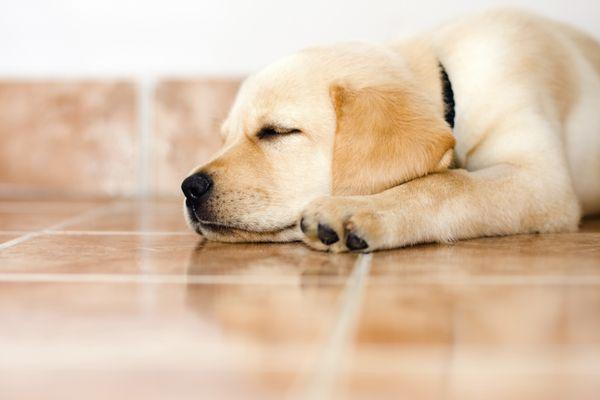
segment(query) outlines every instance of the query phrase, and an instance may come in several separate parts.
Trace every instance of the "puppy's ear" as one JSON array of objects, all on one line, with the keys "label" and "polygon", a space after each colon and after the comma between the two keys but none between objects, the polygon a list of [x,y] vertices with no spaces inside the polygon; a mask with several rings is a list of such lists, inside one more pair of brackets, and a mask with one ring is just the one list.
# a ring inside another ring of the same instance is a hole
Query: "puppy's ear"
[{"label": "puppy's ear", "polygon": [[333,85],[329,91],[335,108],[337,119],[337,127],[334,142],[333,167],[333,193],[337,195],[357,195],[377,193],[412,179],[448,168],[452,158],[452,151],[455,141],[449,126],[432,104],[408,88],[404,89],[393,87],[369,87],[358,89],[352,89],[339,85]]}]

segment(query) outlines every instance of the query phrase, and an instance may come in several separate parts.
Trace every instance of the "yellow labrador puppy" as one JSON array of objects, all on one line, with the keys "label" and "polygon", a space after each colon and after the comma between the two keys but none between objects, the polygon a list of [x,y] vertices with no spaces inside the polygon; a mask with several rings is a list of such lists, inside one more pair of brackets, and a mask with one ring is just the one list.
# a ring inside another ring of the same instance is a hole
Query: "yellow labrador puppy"
[{"label": "yellow labrador puppy", "polygon": [[588,36],[568,26],[523,12],[502,10],[459,20],[416,38],[383,46],[355,43],[308,49],[275,63],[245,81],[222,128],[226,145],[212,161],[198,168],[183,183],[186,216],[191,227],[209,239],[224,241],[285,241],[302,240],[316,250],[345,251],[373,251],[424,242],[449,241],[484,236],[539,232],[576,231],[581,214],[600,212],[600,45]]}]

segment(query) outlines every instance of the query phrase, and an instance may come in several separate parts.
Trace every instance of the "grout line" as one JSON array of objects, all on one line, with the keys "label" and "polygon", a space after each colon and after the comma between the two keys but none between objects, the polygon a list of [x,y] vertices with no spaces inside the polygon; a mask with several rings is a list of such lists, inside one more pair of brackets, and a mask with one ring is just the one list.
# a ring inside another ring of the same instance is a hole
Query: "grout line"
[{"label": "grout line", "polygon": [[43,234],[43,231],[35,231],[23,235],[8,241],[4,242],[0,244],[0,251],[12,247],[16,245],[27,241]]},{"label": "grout line", "polygon": [[323,353],[318,361],[316,368],[306,385],[307,393],[300,398],[307,399],[328,399],[332,398],[338,373],[343,360],[347,352],[352,346],[351,342],[355,335],[359,319],[363,293],[369,274],[372,258],[372,254],[362,254],[358,257],[352,274],[342,297],[340,314],[330,335]]},{"label": "grout line", "polygon": [[71,235],[75,236],[80,235],[97,235],[99,236],[104,235],[108,236],[115,235],[113,236],[126,235],[145,235],[168,236],[188,236],[193,235],[197,236],[198,235],[191,231],[185,232],[187,231],[114,231],[108,230],[104,231],[88,230],[52,230],[52,231],[45,232],[49,235],[54,235],[58,236],[63,235]]},{"label": "grout line", "polygon": [[101,213],[120,206],[120,204],[107,204],[109,205],[100,206],[76,215],[54,225],[40,230],[30,232],[6,242],[0,243],[0,250],[4,250],[37,237],[48,233],[54,230],[59,230],[70,225],[77,223]]},{"label": "grout line", "polygon": [[[300,277],[296,275],[283,276],[274,278],[266,278],[262,276],[234,275],[197,275],[177,274],[123,274],[115,273],[111,274],[93,273],[17,273],[5,272],[0,274],[0,282],[36,282],[59,283],[154,283],[177,284],[234,284],[281,285],[338,284],[346,283],[354,277]],[[435,279],[428,278],[412,279],[389,277],[377,277],[369,276],[369,282],[365,282],[365,286],[376,287],[431,285],[474,286],[505,286],[533,285],[564,286],[568,285],[579,286],[593,286],[600,285],[600,277],[588,277],[584,276],[574,277],[533,277],[525,279],[521,277],[512,277],[508,279],[498,276],[490,276],[486,278],[454,280]],[[378,281],[385,280],[384,284]]]},{"label": "grout line", "polygon": [[600,284],[600,275],[584,275],[576,276],[558,275],[536,276],[508,275],[490,275],[474,277],[461,277],[457,278],[451,277],[405,277],[385,276],[380,275],[376,277],[371,276],[369,285],[382,287],[395,285],[400,286],[413,285],[450,285],[454,286],[469,285],[493,286],[506,285],[512,286],[527,285],[590,285],[592,286]]},{"label": "grout line", "polygon": [[144,284],[174,284],[187,285],[191,284],[204,285],[210,284],[239,285],[296,286],[301,285],[305,286],[313,281],[315,285],[333,285],[346,283],[346,278],[333,277],[326,279],[319,277],[311,278],[292,276],[271,277],[266,280],[264,276],[224,275],[200,275],[170,274],[166,275],[160,274],[147,275],[133,274],[99,274],[35,273],[0,273],[0,283],[79,283]]},{"label": "grout line", "polygon": [[155,84],[152,78],[148,77],[143,77],[139,82],[137,89],[138,96],[137,99],[137,106],[139,149],[138,176],[138,196],[141,198],[146,197],[150,191],[150,178],[152,175],[150,168],[152,167],[150,158],[151,154],[152,139],[152,104]]}]

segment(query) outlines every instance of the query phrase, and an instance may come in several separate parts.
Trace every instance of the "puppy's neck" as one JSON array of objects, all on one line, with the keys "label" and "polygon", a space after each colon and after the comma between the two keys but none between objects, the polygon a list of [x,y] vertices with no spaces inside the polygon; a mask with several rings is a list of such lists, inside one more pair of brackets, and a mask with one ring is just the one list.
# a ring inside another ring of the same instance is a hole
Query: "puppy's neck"
[{"label": "puppy's neck", "polygon": [[443,83],[441,78],[440,61],[432,48],[428,39],[424,37],[420,37],[390,44],[391,48],[400,55],[410,70],[414,82],[417,87],[422,90],[425,97],[431,101],[439,111],[440,115],[444,115],[446,108],[443,96]]}]

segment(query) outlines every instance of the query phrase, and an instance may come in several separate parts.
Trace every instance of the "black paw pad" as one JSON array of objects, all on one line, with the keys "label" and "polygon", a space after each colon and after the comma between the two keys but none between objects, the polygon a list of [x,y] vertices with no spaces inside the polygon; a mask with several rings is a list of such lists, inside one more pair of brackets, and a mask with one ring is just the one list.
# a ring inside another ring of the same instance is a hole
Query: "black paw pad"
[{"label": "black paw pad", "polygon": [[367,248],[368,247],[368,243],[364,240],[358,236],[353,233],[349,233],[347,236],[346,242],[346,246],[351,250],[362,250]]},{"label": "black paw pad", "polygon": [[339,236],[337,234],[333,229],[326,225],[318,224],[318,236],[321,242],[326,245],[330,245],[337,242],[339,240]]}]

